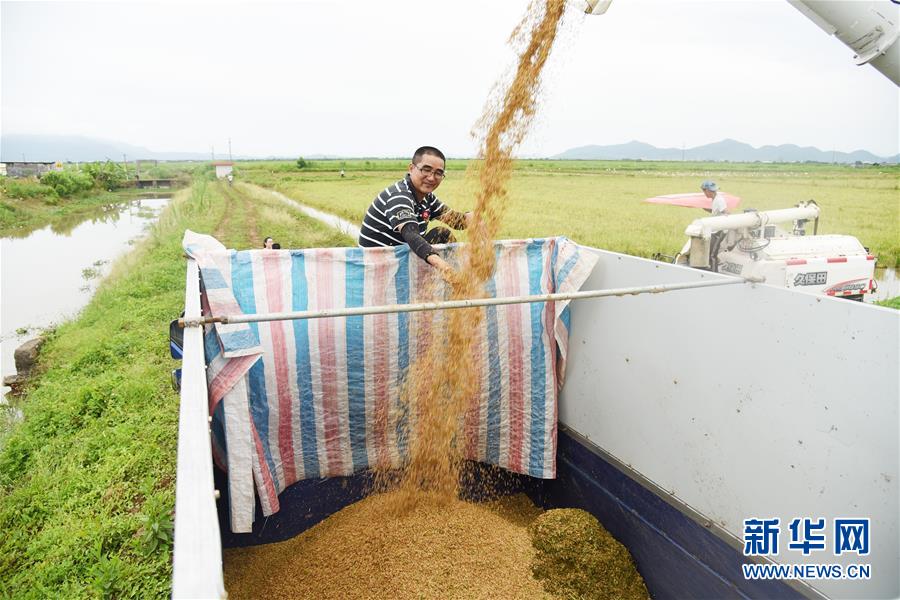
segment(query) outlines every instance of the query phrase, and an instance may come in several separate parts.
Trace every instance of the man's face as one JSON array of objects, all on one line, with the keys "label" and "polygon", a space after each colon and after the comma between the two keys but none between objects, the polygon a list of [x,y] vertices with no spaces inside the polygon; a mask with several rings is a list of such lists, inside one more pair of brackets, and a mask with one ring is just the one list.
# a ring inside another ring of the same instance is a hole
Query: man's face
[{"label": "man's face", "polygon": [[443,178],[436,173],[443,174],[445,167],[444,161],[440,157],[428,154],[424,154],[416,165],[411,163],[408,169],[412,183],[416,190],[423,195],[433,192],[440,184]]},{"label": "man's face", "polygon": [[715,196],[715,192],[712,191],[708,189],[703,189],[702,191],[707,198],[712,198]]}]

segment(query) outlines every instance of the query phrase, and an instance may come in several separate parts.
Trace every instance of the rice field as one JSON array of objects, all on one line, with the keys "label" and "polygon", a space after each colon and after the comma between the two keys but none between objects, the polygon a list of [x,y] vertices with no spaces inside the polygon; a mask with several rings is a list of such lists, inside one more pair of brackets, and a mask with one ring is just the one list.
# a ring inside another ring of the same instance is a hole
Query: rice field
[{"label": "rice field", "polygon": [[[742,197],[741,209],[753,208],[761,210],[792,207],[802,200],[814,199],[822,209],[818,232],[854,235],[877,256],[879,266],[900,267],[900,167],[892,165],[854,167],[819,164],[672,163],[668,162],[519,160],[508,188],[507,209],[501,230],[502,238],[521,238],[563,235],[585,245],[646,257],[658,252],[671,255],[683,245],[685,228],[692,220],[708,215],[702,210],[646,204],[642,200],[655,195],[698,191],[703,179],[715,179],[723,191]],[[318,160],[299,170],[293,162],[247,162],[236,165],[237,178],[275,189],[303,203],[358,223],[376,193],[405,174],[408,159]],[[444,202],[459,210],[469,210],[474,204],[476,180],[468,169],[475,161],[449,159],[448,176],[436,193]]]}]

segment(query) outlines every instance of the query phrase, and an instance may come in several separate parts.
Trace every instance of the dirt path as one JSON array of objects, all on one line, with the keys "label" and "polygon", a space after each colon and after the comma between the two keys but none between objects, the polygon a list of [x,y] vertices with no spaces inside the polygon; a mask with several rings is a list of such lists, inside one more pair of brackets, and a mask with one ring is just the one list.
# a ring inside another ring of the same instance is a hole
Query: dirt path
[{"label": "dirt path", "polygon": [[215,230],[215,238],[222,240],[229,229],[232,217],[236,219],[243,225],[250,248],[261,248],[263,240],[259,232],[258,224],[257,205],[251,197],[235,188],[223,183],[218,183],[225,199],[225,210],[222,217]]},{"label": "dirt path", "polygon": [[[221,219],[215,228],[213,234],[216,239],[222,240],[226,231],[228,231],[230,224],[231,214],[233,210],[233,198],[226,193],[224,195],[225,199],[224,208]],[[221,187],[221,184],[217,183]]]}]

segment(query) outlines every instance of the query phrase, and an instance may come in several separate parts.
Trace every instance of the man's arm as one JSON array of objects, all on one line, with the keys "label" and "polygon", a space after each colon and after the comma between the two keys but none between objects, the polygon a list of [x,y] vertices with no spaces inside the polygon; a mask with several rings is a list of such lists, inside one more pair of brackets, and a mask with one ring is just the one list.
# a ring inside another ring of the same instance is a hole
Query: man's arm
[{"label": "man's arm", "polygon": [[430,265],[437,268],[443,272],[452,271],[452,267],[437,254],[429,243],[419,233],[417,225],[411,222],[406,222],[402,227],[400,232],[403,239],[410,247],[412,251]]},{"label": "man's arm", "polygon": [[419,232],[417,225],[411,222],[403,223],[400,232],[404,242],[408,244],[413,252],[423,260],[428,261],[429,256],[436,254],[432,247]]}]

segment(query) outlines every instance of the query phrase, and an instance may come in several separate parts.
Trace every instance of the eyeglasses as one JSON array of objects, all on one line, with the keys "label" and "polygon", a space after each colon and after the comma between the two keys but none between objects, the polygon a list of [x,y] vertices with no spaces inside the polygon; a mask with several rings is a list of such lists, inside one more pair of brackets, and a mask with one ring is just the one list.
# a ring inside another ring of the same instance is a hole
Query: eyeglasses
[{"label": "eyeglasses", "polygon": [[432,175],[439,180],[443,179],[446,175],[445,171],[440,169],[435,169],[428,165],[423,167],[413,164],[425,177]]}]

